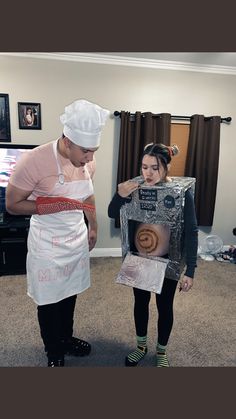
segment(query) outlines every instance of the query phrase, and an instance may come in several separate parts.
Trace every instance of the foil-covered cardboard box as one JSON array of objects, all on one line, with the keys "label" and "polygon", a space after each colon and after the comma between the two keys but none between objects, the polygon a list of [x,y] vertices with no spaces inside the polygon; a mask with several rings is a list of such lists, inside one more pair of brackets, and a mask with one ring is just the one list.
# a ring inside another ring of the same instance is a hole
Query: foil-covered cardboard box
[{"label": "foil-covered cardboard box", "polygon": [[148,258],[132,254],[128,252],[125,257],[120,270],[116,279],[116,282],[122,284],[141,289],[153,292],[160,294],[161,293],[165,275],[166,267],[169,259],[159,258]]},{"label": "foil-covered cardboard box", "polygon": [[[134,180],[140,184],[140,188],[133,193],[131,201],[122,206],[120,212],[121,232],[122,256],[124,260],[127,254],[138,254],[137,249],[134,244],[135,242],[134,232],[138,225],[142,223],[153,226],[158,225],[160,229],[165,229],[169,231],[168,242],[168,253],[162,257],[156,256],[156,260],[168,259],[165,275],[168,278],[178,281],[185,266],[185,253],[183,236],[184,226],[184,215],[185,193],[189,188],[194,196],[195,186],[195,178],[185,177],[171,177],[172,182],[160,183],[154,186],[147,186],[143,184],[144,181],[142,176],[137,176]],[[155,260],[155,256],[150,253],[146,257]]]}]

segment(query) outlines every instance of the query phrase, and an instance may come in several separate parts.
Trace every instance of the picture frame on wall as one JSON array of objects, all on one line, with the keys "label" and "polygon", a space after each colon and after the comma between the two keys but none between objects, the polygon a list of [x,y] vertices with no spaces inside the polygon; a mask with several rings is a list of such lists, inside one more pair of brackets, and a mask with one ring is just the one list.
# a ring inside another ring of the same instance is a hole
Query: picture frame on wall
[{"label": "picture frame on wall", "polygon": [[39,103],[25,102],[18,102],[18,112],[19,128],[22,129],[41,129],[41,104]]},{"label": "picture frame on wall", "polygon": [[7,94],[0,93],[0,141],[3,142],[10,142],[11,140],[10,118],[9,103],[9,95]]}]

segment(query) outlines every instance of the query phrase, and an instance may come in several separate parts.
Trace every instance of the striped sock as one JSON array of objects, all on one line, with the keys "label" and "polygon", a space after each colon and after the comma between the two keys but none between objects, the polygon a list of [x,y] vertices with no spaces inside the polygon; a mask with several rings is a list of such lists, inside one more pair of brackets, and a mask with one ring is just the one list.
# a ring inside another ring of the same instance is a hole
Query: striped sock
[{"label": "striped sock", "polygon": [[157,357],[156,366],[159,367],[168,367],[170,366],[168,360],[166,353],[166,346],[160,345],[158,342],[156,347],[157,353]]},{"label": "striped sock", "polygon": [[142,337],[136,336],[137,342],[137,349],[131,352],[126,358],[125,362],[126,366],[136,366],[139,362],[140,360],[144,358],[144,357],[147,352],[147,336]]}]

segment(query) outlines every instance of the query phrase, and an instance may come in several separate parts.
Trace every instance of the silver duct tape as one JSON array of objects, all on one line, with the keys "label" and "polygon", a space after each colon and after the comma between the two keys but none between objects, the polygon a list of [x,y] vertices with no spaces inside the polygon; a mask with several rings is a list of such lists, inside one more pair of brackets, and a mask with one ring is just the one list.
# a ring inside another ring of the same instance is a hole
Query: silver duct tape
[{"label": "silver duct tape", "polygon": [[130,243],[133,239],[129,237],[129,222],[134,221],[139,223],[154,224],[159,224],[168,225],[170,229],[170,236],[168,257],[169,261],[166,270],[165,277],[178,281],[185,266],[185,253],[183,236],[184,226],[184,215],[185,193],[189,188],[193,195],[195,190],[195,178],[185,177],[171,177],[172,182],[164,183],[160,183],[151,187],[144,185],[144,180],[141,175],[131,180],[140,183],[140,188],[132,194],[132,200],[121,207],[120,213],[122,254],[123,260],[128,252],[132,251]]}]

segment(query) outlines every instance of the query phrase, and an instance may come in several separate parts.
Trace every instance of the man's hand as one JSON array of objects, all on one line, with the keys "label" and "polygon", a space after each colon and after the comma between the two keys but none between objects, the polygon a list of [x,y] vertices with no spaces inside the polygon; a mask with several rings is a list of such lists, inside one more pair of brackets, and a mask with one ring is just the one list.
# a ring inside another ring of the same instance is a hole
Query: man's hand
[{"label": "man's hand", "polygon": [[37,213],[40,215],[57,213],[58,212],[65,211],[78,210],[95,211],[95,206],[90,204],[87,204],[77,200],[68,198],[60,197],[37,197],[36,202]]},{"label": "man's hand", "polygon": [[97,239],[97,231],[92,229],[89,229],[88,231],[88,235],[89,251],[91,251],[93,249],[96,243]]}]

